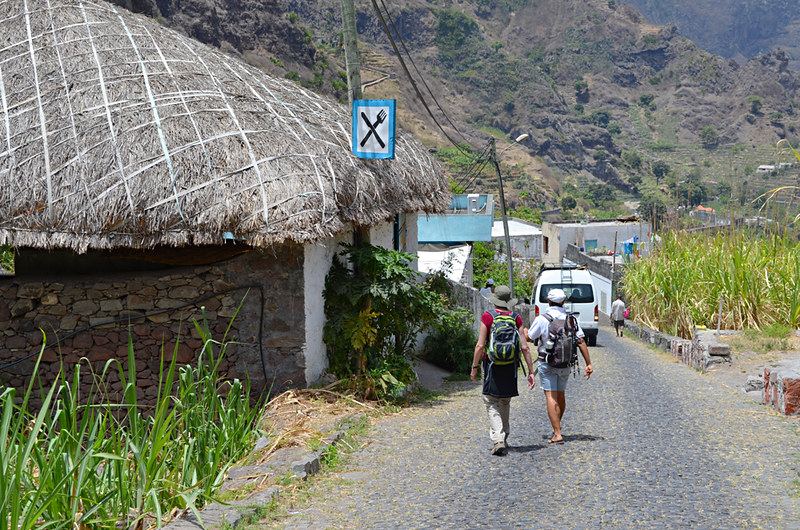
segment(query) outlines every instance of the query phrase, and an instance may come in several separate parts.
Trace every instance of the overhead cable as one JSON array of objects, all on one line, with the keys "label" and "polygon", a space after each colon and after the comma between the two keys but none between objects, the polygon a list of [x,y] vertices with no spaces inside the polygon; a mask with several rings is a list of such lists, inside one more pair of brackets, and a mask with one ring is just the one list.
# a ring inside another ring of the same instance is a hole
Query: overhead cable
[{"label": "overhead cable", "polygon": [[417,96],[436,125],[448,140],[463,154],[471,158],[475,157],[463,150],[459,144],[448,134],[433,113],[422,95],[416,82],[411,75],[390,32],[385,20],[376,0],[371,0],[376,13],[397,57]]}]

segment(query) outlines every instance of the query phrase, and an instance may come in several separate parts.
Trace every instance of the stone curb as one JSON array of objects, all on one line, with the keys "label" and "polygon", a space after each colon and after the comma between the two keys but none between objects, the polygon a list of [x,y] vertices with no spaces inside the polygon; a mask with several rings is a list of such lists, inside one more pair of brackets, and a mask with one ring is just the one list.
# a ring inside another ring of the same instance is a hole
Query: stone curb
[{"label": "stone curb", "polygon": [[[317,474],[321,468],[321,457],[344,437],[349,426],[354,424],[364,417],[363,413],[344,417],[332,428],[319,449],[311,452],[295,447],[281,449],[275,452],[267,463],[249,466],[237,466],[230,469],[220,492],[245,489],[252,485],[257,488],[266,477],[282,477],[290,475],[293,480],[305,480],[310,476]],[[211,503],[200,510],[201,522],[193,513],[169,523],[163,527],[169,530],[195,530],[199,529],[232,528],[245,521],[260,508],[278,499],[280,488],[273,486],[261,491],[258,491],[247,498],[226,503]]]},{"label": "stone curb", "polygon": [[706,371],[719,363],[731,363],[730,346],[716,340],[714,332],[704,331],[696,333],[694,339],[686,339],[659,332],[632,321],[625,320],[625,332],[630,335],[639,339],[644,342],[658,347],[671,354],[684,364],[693,367],[702,371]]},{"label": "stone curb", "polygon": [[792,416],[796,416],[800,415],[800,375],[795,367],[779,366],[775,367],[764,367],[764,374],[763,403],[774,408],[785,415]]},{"label": "stone curb", "polygon": [[[698,332],[694,340],[683,339],[667,335],[630,321],[626,321],[625,328],[629,334],[643,341],[661,348],[671,353],[683,363],[704,371],[721,362],[731,362],[730,353],[728,345],[715,340],[713,331]],[[750,377],[745,386],[744,391],[760,391],[762,403],[787,416],[800,416],[800,365],[795,364],[779,365],[775,367],[764,367],[762,379]]]}]

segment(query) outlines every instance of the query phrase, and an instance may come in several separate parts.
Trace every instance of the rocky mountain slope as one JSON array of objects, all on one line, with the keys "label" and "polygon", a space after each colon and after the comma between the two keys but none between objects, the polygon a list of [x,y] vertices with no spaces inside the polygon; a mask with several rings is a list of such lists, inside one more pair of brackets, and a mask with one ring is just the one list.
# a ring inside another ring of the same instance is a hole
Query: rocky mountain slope
[{"label": "rocky mountain slope", "polygon": [[[676,23],[683,35],[692,40],[700,47],[713,53],[727,57],[741,59],[768,52],[776,48],[782,48],[790,53],[793,62],[800,58],[800,12],[797,2],[789,0],[774,0],[767,2],[759,0],[623,0],[635,7],[650,21],[657,24]],[[800,63],[794,63],[796,68]]]},{"label": "rocky mountain slope", "polygon": [[[491,135],[512,138],[527,132],[533,137],[523,147],[529,157],[510,161],[527,164],[528,171],[546,177],[583,174],[629,192],[637,188],[620,156],[626,151],[638,150],[655,159],[662,150],[688,145],[712,150],[715,145],[774,145],[780,138],[794,138],[800,125],[794,102],[800,100],[800,76],[789,68],[789,57],[783,52],[770,52],[746,61],[728,59],[706,52],[680,34],[676,25],[652,26],[634,7],[609,0],[435,0],[398,0],[383,14],[396,28],[395,41],[409,51],[404,58],[420,90],[451,137],[481,147]],[[339,0],[118,0],[128,7],[160,18],[164,23],[270,71],[346,101],[340,42],[341,13]],[[365,89],[365,98],[395,97],[400,101],[401,125],[413,130],[434,148],[449,145],[406,79],[371,2],[356,2],[364,82],[376,81]],[[531,193],[527,200],[530,205],[542,207],[554,204],[555,193]],[[511,204],[524,204],[524,197],[511,193]],[[558,184],[550,182],[551,191],[558,193]],[[435,110],[434,97],[445,111]]]}]

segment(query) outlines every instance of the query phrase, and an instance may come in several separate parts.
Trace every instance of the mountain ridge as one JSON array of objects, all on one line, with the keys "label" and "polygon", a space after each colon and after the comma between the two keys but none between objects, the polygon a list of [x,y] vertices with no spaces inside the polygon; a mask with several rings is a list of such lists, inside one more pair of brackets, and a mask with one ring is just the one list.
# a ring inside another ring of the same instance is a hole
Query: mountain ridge
[{"label": "mountain ridge", "polygon": [[[794,103],[800,100],[800,75],[789,68],[790,57],[783,51],[771,51],[743,62],[707,53],[682,36],[676,25],[653,26],[632,6],[605,0],[476,0],[463,2],[409,0],[394,2],[387,12],[397,29],[396,41],[404,43],[421,75],[412,72],[421,91],[426,84],[447,113],[436,116],[454,138],[474,146],[483,145],[493,136],[509,139],[527,132],[532,138],[519,148],[529,156],[515,156],[523,166],[517,186],[536,188],[536,182],[549,184],[530,192],[526,201],[519,190],[508,193],[510,206],[554,206],[565,178],[571,175],[583,182],[603,182],[626,194],[641,191],[635,168],[620,162],[624,154],[637,149],[650,162],[659,158],[664,149],[693,144],[700,153],[717,145],[773,145],[782,138],[795,139],[800,126]],[[136,0],[142,4],[130,6],[277,75],[293,78],[309,87],[346,101],[339,33],[341,25],[339,0],[157,0]],[[358,1],[355,9],[364,71],[378,64],[384,80],[365,89],[365,98],[392,97],[402,101],[400,121],[436,150],[449,145],[403,75],[371,2]],[[527,171],[534,180],[521,178]]]}]

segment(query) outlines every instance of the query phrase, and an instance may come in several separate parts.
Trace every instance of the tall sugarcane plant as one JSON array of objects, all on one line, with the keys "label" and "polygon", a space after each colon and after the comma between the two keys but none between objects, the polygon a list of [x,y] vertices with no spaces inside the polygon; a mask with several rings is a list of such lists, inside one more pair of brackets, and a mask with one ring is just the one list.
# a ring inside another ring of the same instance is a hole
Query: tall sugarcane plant
[{"label": "tall sugarcane plant", "polygon": [[[31,396],[41,387],[36,384],[39,362],[35,365],[33,379],[17,405],[15,389],[5,388],[0,397],[0,528],[145,528],[153,524],[161,527],[175,511],[193,511],[200,517],[199,507],[214,499],[228,469],[251,448],[261,408],[251,406],[248,382],[221,380],[218,367],[229,343],[212,339],[205,321],[193,323],[204,345],[195,366],[180,366],[176,363],[177,343],[169,356],[162,351],[161,371],[156,406],[145,407],[137,400],[136,357],[130,337],[126,364],[110,359],[99,373],[92,373],[95,384],[85,391],[81,386],[81,369],[92,366],[85,359],[76,366],[70,379],[62,368],[56,380],[41,396],[41,409],[30,411]],[[122,401],[112,401],[105,382],[111,370],[117,371],[122,385]]]}]

